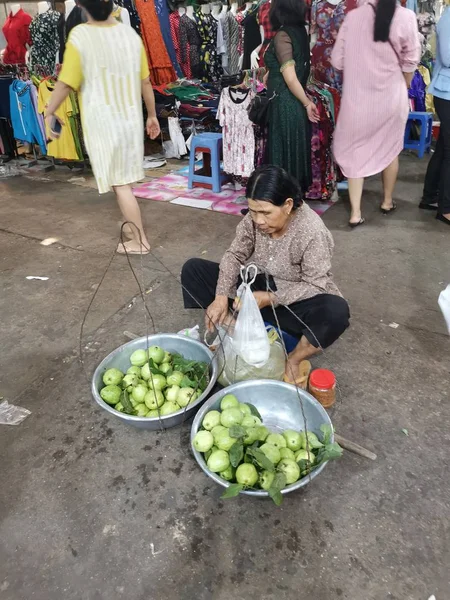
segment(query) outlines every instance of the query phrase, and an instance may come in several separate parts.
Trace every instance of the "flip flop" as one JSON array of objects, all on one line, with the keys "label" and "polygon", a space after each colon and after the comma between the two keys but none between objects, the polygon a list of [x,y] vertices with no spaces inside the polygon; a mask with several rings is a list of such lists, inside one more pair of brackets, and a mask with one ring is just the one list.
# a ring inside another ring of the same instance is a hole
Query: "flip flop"
[{"label": "flip flop", "polygon": [[393,206],[389,209],[385,209],[380,206],[380,210],[383,215],[387,215],[393,212],[397,209],[397,205],[393,200]]},{"label": "flip flop", "polygon": [[436,210],[438,209],[438,205],[437,201],[433,203],[429,203],[425,201],[421,201],[419,205],[420,210],[421,209],[430,210]]},{"label": "flip flop", "polygon": [[360,220],[358,222],[354,223],[349,222],[349,227],[353,229],[365,223],[365,219],[364,218],[360,218]]},{"label": "flip flop", "polygon": [[117,250],[116,250],[118,254],[125,255],[146,255],[150,253],[150,249],[148,249],[144,246],[143,245],[143,250],[128,250],[123,243],[119,243]]}]

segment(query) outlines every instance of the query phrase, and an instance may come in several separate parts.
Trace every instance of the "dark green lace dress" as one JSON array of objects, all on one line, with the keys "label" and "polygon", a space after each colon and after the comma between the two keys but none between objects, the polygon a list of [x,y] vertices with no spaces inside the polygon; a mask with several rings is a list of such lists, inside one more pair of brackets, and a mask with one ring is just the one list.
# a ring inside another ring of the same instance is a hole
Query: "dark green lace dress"
[{"label": "dark green lace dress", "polygon": [[276,92],[276,97],[270,102],[269,117],[268,150],[268,163],[282,167],[299,181],[303,191],[307,190],[311,182],[311,130],[306,111],[302,104],[290,91],[280,70],[285,65],[295,64],[296,75],[305,89],[310,71],[310,52],[307,33],[305,27],[283,27],[275,36],[265,54],[265,64],[269,71],[268,86],[268,94],[270,98]]}]

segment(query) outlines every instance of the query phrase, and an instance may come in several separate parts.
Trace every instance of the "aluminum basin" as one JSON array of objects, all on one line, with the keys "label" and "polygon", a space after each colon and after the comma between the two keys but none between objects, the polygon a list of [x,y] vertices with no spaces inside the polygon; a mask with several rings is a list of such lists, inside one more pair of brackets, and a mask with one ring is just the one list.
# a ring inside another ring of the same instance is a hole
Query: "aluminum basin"
[{"label": "aluminum basin", "polygon": [[[209,349],[198,341],[176,334],[155,334],[138,338],[123,345],[113,351],[99,364],[94,373],[91,387],[92,395],[100,407],[124,422],[139,428],[153,430],[158,430],[162,428],[170,428],[181,424],[195,413],[208,396],[217,381],[218,373],[217,362]],[[111,406],[104,402],[100,396],[100,391],[104,385],[102,378],[106,370],[110,368],[117,368],[125,373],[130,366],[130,356],[135,350],[144,349],[152,345],[158,345],[166,351],[180,354],[185,358],[210,363],[210,382],[203,394],[193,403],[175,413],[159,418],[151,418],[134,416],[117,411]]]},{"label": "aluminum basin", "polygon": [[[287,429],[293,429],[299,431],[306,429],[298,393],[301,398],[306,420],[307,429],[317,434],[321,440],[320,426],[323,424],[332,425],[329,415],[318,401],[306,391],[296,388],[292,385],[283,382],[272,380],[251,380],[234,384],[214,394],[202,407],[198,412],[193,422],[191,430],[191,447],[195,457],[202,470],[212,479],[221,486],[227,487],[231,484],[223,479],[219,475],[208,470],[203,455],[196,450],[192,443],[194,438],[200,427],[206,413],[211,410],[220,410],[220,403],[225,394],[234,394],[240,402],[247,402],[253,404],[260,412],[264,425],[274,433],[280,433]],[[315,469],[307,476],[283,489],[281,493],[286,494],[304,486],[322,472],[327,463],[325,462]],[[268,497],[268,492],[261,490],[240,492],[244,494],[260,497]],[[334,431],[330,440],[334,442]]]}]

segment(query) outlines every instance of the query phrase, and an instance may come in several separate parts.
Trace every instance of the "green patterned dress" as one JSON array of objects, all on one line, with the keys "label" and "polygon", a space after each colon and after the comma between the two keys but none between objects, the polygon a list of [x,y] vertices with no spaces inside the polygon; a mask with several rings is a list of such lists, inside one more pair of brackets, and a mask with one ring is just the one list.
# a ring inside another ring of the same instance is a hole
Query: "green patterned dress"
[{"label": "green patterned dress", "polygon": [[272,97],[275,91],[276,97],[270,102],[269,117],[268,150],[268,162],[283,168],[298,180],[305,193],[311,182],[311,130],[306,111],[302,104],[290,91],[284,80],[281,70],[284,65],[295,64],[295,68],[298,79],[305,89],[310,71],[310,51],[307,33],[305,27],[283,27],[275,36],[265,54],[265,64],[269,71],[268,86],[268,98]]}]

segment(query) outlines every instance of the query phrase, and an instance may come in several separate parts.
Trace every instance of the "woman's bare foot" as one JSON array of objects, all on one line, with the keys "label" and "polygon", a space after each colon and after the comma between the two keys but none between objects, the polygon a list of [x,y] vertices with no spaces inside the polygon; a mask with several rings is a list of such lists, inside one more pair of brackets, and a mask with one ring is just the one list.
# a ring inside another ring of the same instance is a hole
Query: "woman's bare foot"
[{"label": "woman's bare foot", "polygon": [[117,250],[118,254],[140,255],[144,255],[149,254],[150,248],[146,247],[133,239],[123,243],[119,243]]}]

